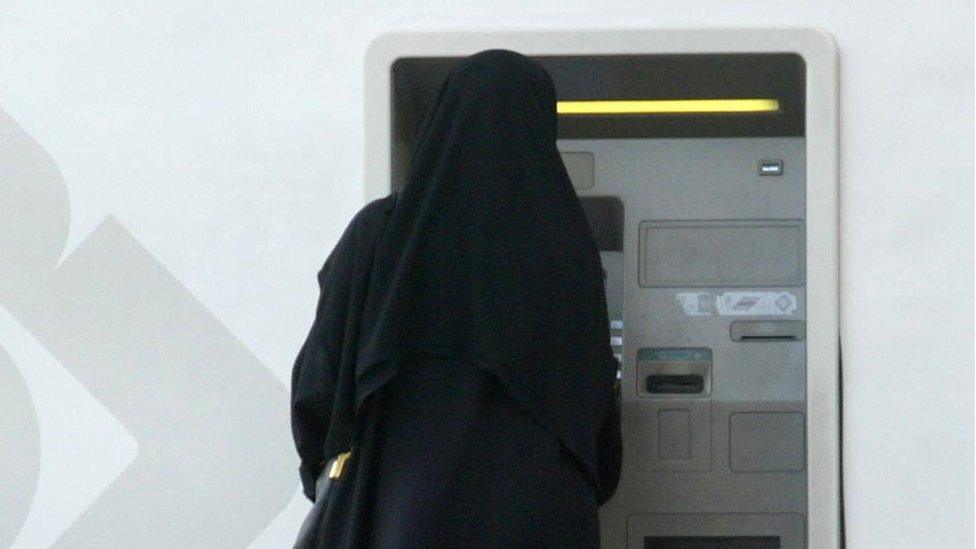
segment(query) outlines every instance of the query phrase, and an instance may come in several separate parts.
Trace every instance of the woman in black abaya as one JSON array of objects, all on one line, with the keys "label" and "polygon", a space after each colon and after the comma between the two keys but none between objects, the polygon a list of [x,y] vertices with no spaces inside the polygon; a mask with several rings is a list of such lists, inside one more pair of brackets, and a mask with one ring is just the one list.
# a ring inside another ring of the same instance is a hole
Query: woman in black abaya
[{"label": "woman in black abaya", "polygon": [[610,497],[618,481],[621,455],[619,417],[613,393],[616,365],[609,344],[607,315],[597,248],[557,151],[555,93],[551,79],[540,65],[512,51],[491,50],[463,59],[449,75],[421,131],[403,192],[368,204],[351,223],[319,273],[320,298],[314,324],[296,360],[292,380],[292,423],[304,492],[315,498],[315,480],[327,460],[352,448],[345,470],[327,494],[314,542],[319,547],[598,547],[597,506]]}]

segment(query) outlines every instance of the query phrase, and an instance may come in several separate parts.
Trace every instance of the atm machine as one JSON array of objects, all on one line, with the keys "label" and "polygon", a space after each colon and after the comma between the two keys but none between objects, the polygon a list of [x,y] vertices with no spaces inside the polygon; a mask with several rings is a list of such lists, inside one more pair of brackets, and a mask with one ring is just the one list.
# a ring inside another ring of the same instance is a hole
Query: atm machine
[{"label": "atm machine", "polygon": [[488,48],[512,48],[536,59],[552,74],[558,95],[559,149],[598,242],[604,267],[612,345],[619,359],[624,455],[622,476],[616,495],[600,509],[603,547],[652,549],[825,548],[840,546],[837,246],[837,128],[836,49],[826,36],[812,29],[511,33],[402,33],[382,36],[371,45],[365,66],[367,198],[382,196],[403,183],[413,142],[445,76],[460,57]]}]

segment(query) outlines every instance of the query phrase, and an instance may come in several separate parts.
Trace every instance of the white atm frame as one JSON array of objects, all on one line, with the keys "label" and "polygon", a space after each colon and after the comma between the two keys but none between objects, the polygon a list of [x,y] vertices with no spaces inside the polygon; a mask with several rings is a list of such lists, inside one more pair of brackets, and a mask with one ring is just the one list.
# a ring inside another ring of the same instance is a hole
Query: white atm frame
[{"label": "white atm frame", "polygon": [[365,198],[369,200],[387,195],[390,188],[392,138],[391,67],[399,57],[465,56],[490,48],[512,49],[528,56],[654,54],[795,53],[804,58],[806,69],[805,126],[807,179],[806,184],[807,400],[806,420],[807,476],[807,546],[814,549],[841,547],[839,314],[838,191],[838,54],[832,38],[822,31],[804,28],[742,29],[619,30],[459,32],[400,32],[381,35],[368,46],[365,64]]}]

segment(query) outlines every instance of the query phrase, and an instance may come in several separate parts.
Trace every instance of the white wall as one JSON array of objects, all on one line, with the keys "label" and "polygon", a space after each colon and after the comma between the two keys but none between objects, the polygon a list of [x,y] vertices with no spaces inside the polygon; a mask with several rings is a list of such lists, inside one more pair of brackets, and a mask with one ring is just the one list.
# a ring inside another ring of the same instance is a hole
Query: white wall
[{"label": "white wall", "polygon": [[[150,538],[143,546],[183,545],[277,547],[289,543],[304,512],[287,433],[287,387],[292,360],[309,324],[316,296],[314,273],[362,199],[362,59],[369,38],[391,28],[645,28],[736,26],[815,26],[827,30],[838,42],[841,62],[841,223],[846,525],[850,547],[969,547],[973,539],[973,5],[965,1],[697,1],[623,0],[535,2],[530,10],[517,0],[402,2],[196,2],[180,8],[169,2],[80,0],[60,3],[21,0],[0,2],[0,213],[0,442],[13,449],[0,462],[0,547],[95,546],[135,524]],[[168,529],[153,524],[161,515],[175,525]]]}]

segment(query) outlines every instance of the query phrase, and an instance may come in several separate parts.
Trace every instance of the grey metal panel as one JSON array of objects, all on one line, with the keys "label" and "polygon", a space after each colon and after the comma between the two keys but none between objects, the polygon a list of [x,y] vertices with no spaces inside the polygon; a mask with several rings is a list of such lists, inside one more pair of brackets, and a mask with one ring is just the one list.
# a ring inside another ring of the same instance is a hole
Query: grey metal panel
[{"label": "grey metal panel", "polygon": [[804,266],[804,238],[802,221],[757,220],[753,221],[642,221],[639,229],[640,285],[646,287],[667,287],[802,286]]},{"label": "grey metal panel", "polygon": [[798,472],[805,468],[804,422],[803,413],[767,413],[748,412],[731,414],[729,435],[730,439],[730,468],[736,472]]},{"label": "grey metal panel", "polygon": [[[806,314],[805,272],[794,265],[793,277],[777,277],[777,286],[757,275],[758,286],[735,287],[744,280],[713,280],[710,286],[643,287],[642,281],[641,234],[650,228],[697,227],[712,228],[770,226],[790,236],[766,242],[771,247],[790,247],[786,254],[803,255],[802,230],[805,213],[804,171],[805,149],[803,138],[723,138],[715,139],[631,140],[578,140],[559,142],[569,150],[586,150],[594,153],[595,183],[592,189],[579,190],[581,195],[618,196],[624,203],[624,249],[621,294],[608,294],[609,301],[623,303],[624,337],[622,390],[625,443],[624,473],[617,495],[601,510],[605,519],[641,513],[733,515],[775,513],[801,518],[792,535],[802,547],[802,518],[807,512],[805,467],[795,471],[734,471],[730,459],[730,417],[743,413],[804,414],[806,397],[806,346],[802,332],[798,340],[736,341],[731,338],[731,324],[742,321],[802,322]],[[642,383],[651,372],[670,374],[701,373],[708,389],[700,395],[648,394]],[[680,347],[709,348],[712,362],[705,368],[687,363],[641,361],[642,349]],[[739,313],[722,307],[727,295],[789,296],[789,307]],[[756,168],[759,159],[780,157],[789,168],[779,177],[760,176]],[[791,439],[787,453],[805,456],[802,440]],[[729,534],[732,524],[718,521],[714,531]],[[687,246],[670,251],[672,256],[696,251]],[[685,437],[682,426],[686,420],[691,432]],[[685,307],[689,295],[694,308]]]},{"label": "grey metal panel", "polygon": [[565,168],[573,186],[579,190],[592,188],[594,185],[594,159],[592,153],[585,152],[562,152],[561,155]]},{"label": "grey metal panel", "polygon": [[683,409],[663,409],[658,412],[658,441],[656,457],[660,460],[667,461],[691,459],[692,455],[691,447],[692,435],[692,425],[690,411]]}]

